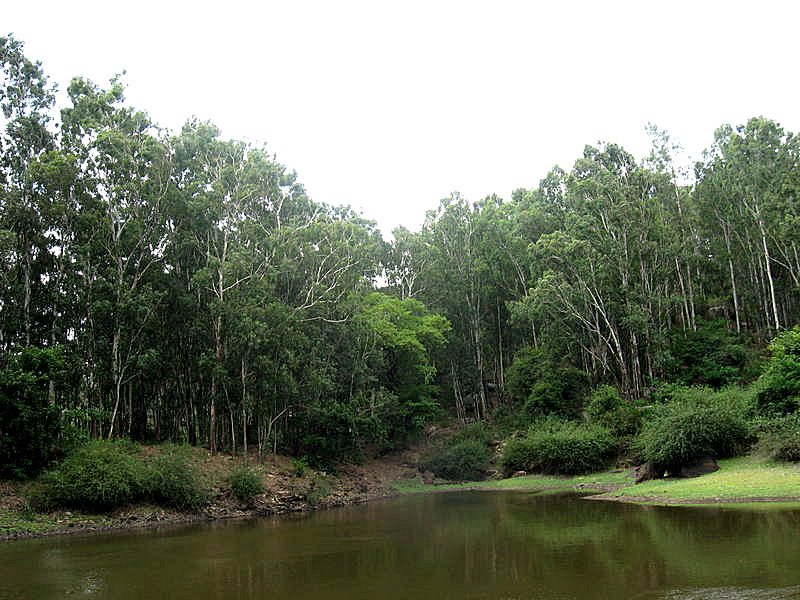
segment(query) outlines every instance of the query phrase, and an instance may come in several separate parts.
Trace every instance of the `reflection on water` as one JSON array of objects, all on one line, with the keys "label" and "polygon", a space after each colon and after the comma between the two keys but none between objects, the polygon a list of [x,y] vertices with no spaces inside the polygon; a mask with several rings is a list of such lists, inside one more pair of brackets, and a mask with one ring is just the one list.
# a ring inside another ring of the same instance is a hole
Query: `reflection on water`
[{"label": "reflection on water", "polygon": [[0,599],[111,598],[118,600],[155,598],[188,599],[405,599],[591,599],[595,598],[742,599],[800,598],[800,510],[644,507],[582,500],[572,495],[557,496],[518,492],[464,492],[400,498],[291,518],[277,518],[240,522],[222,522],[172,529],[87,537],[33,540],[0,545]]},{"label": "reflection on water", "polygon": [[774,600],[796,599],[800,597],[800,586],[792,586],[792,587],[780,589],[762,589],[716,588],[689,590],[675,590],[668,593],[663,597],[669,600]]}]

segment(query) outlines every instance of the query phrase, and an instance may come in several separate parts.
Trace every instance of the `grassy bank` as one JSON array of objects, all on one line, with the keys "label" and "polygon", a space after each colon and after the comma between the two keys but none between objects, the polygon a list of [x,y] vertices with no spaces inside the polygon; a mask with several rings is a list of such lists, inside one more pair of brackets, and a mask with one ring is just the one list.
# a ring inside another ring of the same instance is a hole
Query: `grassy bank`
[{"label": "grassy bank", "polygon": [[628,471],[612,471],[572,477],[559,477],[532,475],[495,481],[454,484],[439,482],[435,485],[425,485],[418,479],[400,482],[393,487],[397,493],[406,494],[459,490],[547,490],[558,489],[587,490],[596,489],[604,491],[593,498],[631,502],[683,504],[705,504],[754,501],[761,502],[768,501],[773,502],[800,501],[800,465],[793,463],[775,463],[749,456],[719,461],[720,471],[697,478],[685,479],[664,478],[635,485]]},{"label": "grassy bank", "polygon": [[438,480],[435,485],[425,484],[419,478],[397,482],[394,486],[394,490],[400,494],[428,493],[439,491],[472,490],[542,490],[561,489],[565,490],[576,489],[609,489],[632,484],[633,480],[627,471],[616,470],[585,475],[566,477],[539,475],[530,475],[505,479],[489,481],[458,483],[449,483]]},{"label": "grassy bank", "polygon": [[719,460],[720,471],[700,477],[689,479],[665,479],[649,481],[638,485],[627,486],[606,495],[624,500],[675,503],[701,502],[706,503],[757,500],[777,501],[792,499],[800,500],[800,463],[778,463],[766,461],[750,456]]}]

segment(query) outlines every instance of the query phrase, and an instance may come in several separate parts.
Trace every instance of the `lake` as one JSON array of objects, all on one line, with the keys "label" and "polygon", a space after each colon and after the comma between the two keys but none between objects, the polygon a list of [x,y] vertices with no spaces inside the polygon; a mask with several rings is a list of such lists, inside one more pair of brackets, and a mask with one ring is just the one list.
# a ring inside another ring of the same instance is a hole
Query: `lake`
[{"label": "lake", "polygon": [[83,598],[204,600],[209,599],[377,599],[505,599],[752,599],[800,598],[800,507],[652,507],[586,500],[575,495],[472,491],[409,496],[296,516],[210,523],[109,534],[49,538],[0,543],[0,600],[31,600]]}]

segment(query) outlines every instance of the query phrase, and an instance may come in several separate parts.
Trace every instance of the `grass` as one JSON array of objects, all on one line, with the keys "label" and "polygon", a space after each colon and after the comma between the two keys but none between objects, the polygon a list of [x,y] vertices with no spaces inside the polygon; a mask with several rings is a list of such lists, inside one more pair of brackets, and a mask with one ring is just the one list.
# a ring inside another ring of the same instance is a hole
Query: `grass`
[{"label": "grass", "polygon": [[765,461],[756,457],[748,456],[719,461],[720,471],[693,479],[666,479],[649,481],[635,486],[626,487],[609,493],[611,497],[642,497],[672,501],[709,500],[731,501],[752,498],[800,498],[800,465],[791,463],[777,463]]},{"label": "grass", "polygon": [[55,514],[43,514],[21,511],[9,510],[0,512],[0,538],[35,534],[42,534],[54,531],[63,531],[73,527],[85,528],[90,527],[102,527],[110,523],[109,517],[70,512]]},{"label": "grass", "polygon": [[534,475],[494,481],[453,484],[441,482],[437,485],[425,485],[418,479],[397,483],[394,488],[397,493],[403,494],[426,493],[453,490],[503,490],[531,490],[574,489],[618,486],[618,489],[606,492],[604,496],[643,503],[658,504],[677,502],[690,506],[693,500],[705,506],[715,502],[742,502],[748,499],[800,499],[800,464],[770,462],[757,457],[749,456],[719,461],[720,471],[700,477],[688,479],[663,479],[650,481],[635,485],[627,472],[611,471],[572,477],[558,477]]},{"label": "grass", "polygon": [[568,477],[562,477],[539,475],[530,475],[507,479],[477,482],[455,483],[437,482],[437,485],[427,485],[418,479],[402,481],[395,484],[394,489],[397,493],[404,494],[425,493],[450,490],[489,490],[493,489],[522,490],[571,489],[582,487],[599,487],[625,485],[633,482],[626,471],[608,471],[598,473]]}]

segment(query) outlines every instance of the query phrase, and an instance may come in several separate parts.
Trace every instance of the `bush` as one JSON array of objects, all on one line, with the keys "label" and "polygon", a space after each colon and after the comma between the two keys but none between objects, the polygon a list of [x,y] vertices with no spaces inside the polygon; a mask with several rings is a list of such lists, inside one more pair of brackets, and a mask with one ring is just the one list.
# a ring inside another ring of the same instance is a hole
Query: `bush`
[{"label": "bush", "polygon": [[143,497],[158,505],[181,510],[196,511],[207,503],[207,494],[200,484],[194,470],[189,463],[189,458],[176,452],[159,456],[150,460],[146,465],[144,491]]},{"label": "bush", "polygon": [[477,422],[463,426],[449,441],[450,446],[461,442],[468,441],[474,441],[485,445],[489,443],[493,436],[491,431],[485,422]]},{"label": "bush", "polygon": [[106,511],[136,501],[142,497],[145,487],[146,473],[143,464],[130,453],[130,449],[114,442],[94,441],[74,451],[55,469],[44,474],[40,479],[40,486],[31,501],[40,506],[62,506],[92,511]]},{"label": "bush", "polygon": [[741,336],[728,329],[728,323],[723,319],[717,319],[700,323],[696,330],[687,330],[676,337],[670,350],[671,359],[665,366],[669,379],[685,385],[707,385],[716,389],[738,382],[751,376],[750,367],[752,351],[748,348]]},{"label": "bush", "polygon": [[521,350],[515,355],[512,365],[508,368],[506,376],[506,389],[513,399],[522,402],[526,401],[536,383],[552,371],[552,362],[549,356],[540,348],[529,347]]},{"label": "bush", "polygon": [[232,471],[229,477],[229,483],[232,493],[240,502],[247,503],[251,502],[255,496],[264,493],[265,489],[261,475],[255,470],[245,467],[238,467]]},{"label": "bush", "polygon": [[655,407],[647,419],[634,445],[635,450],[642,460],[651,462],[658,471],[675,474],[684,466],[694,463],[705,455],[710,455],[715,458],[734,456],[746,450],[751,440],[746,411],[741,408],[746,405],[748,395],[730,390],[729,402],[724,402],[726,395],[723,391],[715,394],[701,388],[687,388],[678,393],[678,401]]},{"label": "bush", "polygon": [[295,477],[303,477],[306,473],[311,468],[307,457],[303,457],[299,458],[293,458],[291,461],[292,465],[292,469]]},{"label": "bush", "polygon": [[421,462],[422,469],[431,471],[438,477],[449,480],[470,481],[479,480],[483,478],[491,456],[489,450],[484,442],[472,439],[464,439],[441,448]]},{"label": "bush", "polygon": [[64,377],[64,359],[58,349],[42,349],[34,347],[28,347],[16,352],[9,352],[0,358],[0,477],[9,477],[19,479],[35,476],[50,463],[53,448],[59,433],[60,409],[49,402],[49,387]]},{"label": "bush", "polygon": [[766,368],[759,381],[761,389],[757,397],[759,407],[762,412],[768,414],[784,415],[792,413],[800,409],[800,327],[796,327],[791,330],[783,332],[774,339],[769,346],[771,356],[767,362]]},{"label": "bush", "polygon": [[592,394],[585,410],[590,421],[606,428],[617,437],[625,437],[635,435],[641,426],[641,409],[633,403],[622,398],[615,387],[604,385],[597,388]]},{"label": "bush", "polygon": [[532,417],[547,415],[556,415],[567,418],[578,417],[583,401],[589,389],[589,377],[585,372],[572,368],[560,368],[554,370],[535,384],[525,404],[525,410]]},{"label": "bush", "polygon": [[569,475],[597,471],[606,467],[613,453],[614,447],[614,438],[606,429],[598,425],[588,425],[571,422],[559,422],[552,419],[535,424],[524,438],[510,440],[505,447],[502,463],[504,470],[508,473],[520,470],[540,473]]},{"label": "bush", "polygon": [[145,462],[137,455],[139,447],[128,441],[92,441],[70,453],[59,466],[41,476],[29,491],[29,500],[35,507],[44,510],[59,506],[89,511],[107,511],[132,503],[149,501],[162,506],[184,510],[198,510],[208,499],[189,463],[188,457],[176,452],[162,455]]},{"label": "bush", "polygon": [[585,396],[589,388],[589,379],[587,374],[577,369],[569,367],[559,367],[543,349],[528,347],[516,354],[514,361],[507,371],[506,388],[513,399],[523,402],[528,419],[532,419],[551,414],[570,418],[578,416]]},{"label": "bush", "polygon": [[319,505],[324,499],[330,495],[333,489],[333,484],[327,477],[317,472],[312,479],[309,491],[306,495],[306,499],[309,504],[313,506]]},{"label": "bush", "polygon": [[773,460],[795,462],[800,462],[800,412],[782,417],[759,422],[759,438],[757,446],[757,453],[765,456]]}]

